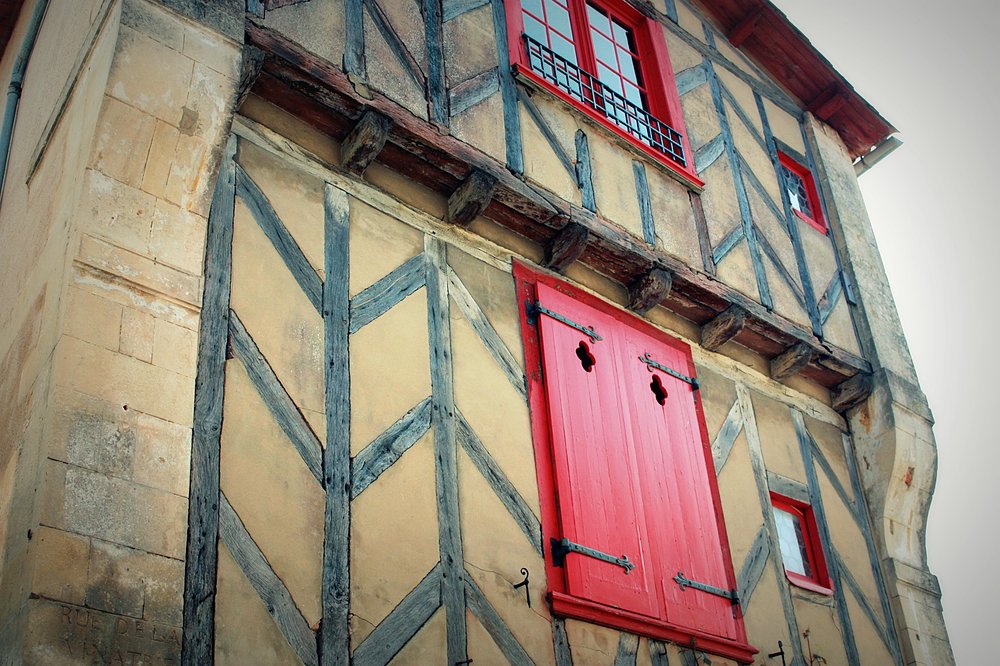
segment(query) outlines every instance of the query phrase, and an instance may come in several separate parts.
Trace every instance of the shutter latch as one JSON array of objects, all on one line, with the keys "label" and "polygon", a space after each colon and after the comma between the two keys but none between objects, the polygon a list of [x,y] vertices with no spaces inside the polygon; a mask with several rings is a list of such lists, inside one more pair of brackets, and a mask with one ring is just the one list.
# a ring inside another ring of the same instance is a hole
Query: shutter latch
[{"label": "shutter latch", "polygon": [[573,552],[577,553],[622,567],[626,575],[636,566],[629,560],[627,555],[623,555],[618,557],[578,544],[564,538],[560,540],[553,538],[551,541],[553,561],[556,566],[563,566],[566,554]]},{"label": "shutter latch", "polygon": [[530,322],[534,324],[537,320],[538,315],[543,314],[548,316],[581,332],[588,336],[594,343],[603,339],[595,330],[593,327],[585,326],[566,317],[543,306],[538,302],[533,303],[529,301],[525,303],[527,314]]},{"label": "shutter latch", "polygon": [[639,360],[651,368],[655,368],[690,385],[693,390],[699,390],[699,384],[697,379],[690,377],[661,364],[656,361],[646,352],[644,356],[639,357]]},{"label": "shutter latch", "polygon": [[682,572],[679,572],[673,579],[683,590],[688,587],[729,599],[733,606],[739,604],[739,598],[736,590],[727,590],[707,584],[687,579]]}]

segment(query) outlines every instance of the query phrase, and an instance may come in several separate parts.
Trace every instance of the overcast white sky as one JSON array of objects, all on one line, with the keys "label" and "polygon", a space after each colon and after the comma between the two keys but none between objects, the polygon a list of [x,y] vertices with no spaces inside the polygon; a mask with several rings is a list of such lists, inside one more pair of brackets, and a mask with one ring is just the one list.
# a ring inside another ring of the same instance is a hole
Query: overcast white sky
[{"label": "overcast white sky", "polygon": [[898,128],[905,145],[861,178],[865,198],[920,380],[936,419],[935,431],[939,453],[939,472],[928,531],[929,565],[942,584],[946,620],[958,664],[997,664],[997,608],[1000,598],[996,560],[1000,552],[1000,503],[995,495],[1000,464],[996,381],[1000,368],[994,335],[1000,321],[996,294],[1000,284],[1000,208],[992,196],[1000,193],[997,152],[1000,147],[1000,81],[996,41],[1000,38],[1000,2],[991,0],[773,0],[862,95]]}]

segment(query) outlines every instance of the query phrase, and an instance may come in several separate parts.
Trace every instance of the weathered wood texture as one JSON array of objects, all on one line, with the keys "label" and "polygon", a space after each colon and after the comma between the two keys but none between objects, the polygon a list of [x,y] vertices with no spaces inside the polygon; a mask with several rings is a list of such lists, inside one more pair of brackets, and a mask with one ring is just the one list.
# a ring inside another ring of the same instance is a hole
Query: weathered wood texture
[{"label": "weathered wood texture", "polygon": [[628,286],[628,308],[638,313],[643,314],[664,301],[670,293],[673,277],[669,271],[659,268],[654,268]]},{"label": "weathered wood texture", "polygon": [[749,606],[753,593],[765,570],[770,552],[770,547],[765,524],[758,532],[749,550],[737,577],[737,589],[741,606],[745,612]]},{"label": "weathered wood texture", "polygon": [[351,299],[350,332],[354,333],[384,314],[408,296],[425,285],[425,259],[422,254],[408,260],[375,283],[364,289]]},{"label": "weathered wood texture", "polygon": [[639,642],[638,636],[624,632],[620,634],[617,652],[615,657],[614,666],[635,666],[637,658],[637,654]]},{"label": "weathered wood texture", "polygon": [[581,192],[582,198],[581,202],[584,209],[593,212],[597,210],[595,190],[593,184],[591,160],[587,135],[583,130],[577,130],[575,136],[576,158],[575,171],[577,182]]},{"label": "weathered wood texture", "polygon": [[859,373],[836,387],[833,397],[833,408],[839,412],[845,412],[867,400],[873,389],[872,375],[865,373]]},{"label": "weathered wood texture", "polygon": [[[501,71],[501,90],[504,95],[508,164],[502,165],[475,148],[439,132],[435,126],[400,109],[396,103],[373,91],[370,99],[360,96],[345,73],[271,30],[247,20],[247,41],[270,54],[253,92],[341,140],[367,109],[374,109],[392,119],[394,126],[378,160],[436,191],[449,196],[477,169],[498,180],[493,197],[483,214],[498,224],[544,246],[571,220],[589,230],[590,238],[579,260],[624,285],[629,285],[653,266],[661,266],[673,272],[673,288],[665,306],[682,316],[701,325],[735,303],[748,311],[747,324],[736,339],[741,344],[769,358],[802,341],[813,347],[817,355],[801,374],[831,388],[860,371],[870,371],[870,364],[855,355],[834,347],[826,347],[807,329],[774,313],[765,306],[678,259],[643,242],[584,207],[570,204],[550,193],[517,178],[523,169],[519,145],[511,144],[511,128],[518,125],[516,92],[507,72]],[[493,11],[503,25],[503,1],[493,1]],[[577,172],[582,163],[578,133]],[[707,265],[712,258],[704,254]]]},{"label": "weathered wood texture", "polygon": [[534,663],[516,639],[513,634],[476,584],[472,576],[467,574],[465,581],[469,608],[478,619],[497,646],[512,666],[528,666]]},{"label": "weathered wood texture", "polygon": [[737,400],[733,405],[728,414],[726,419],[712,443],[712,452],[717,476],[721,472],[727,461],[737,437],[743,427],[743,419],[740,402]]},{"label": "weathered wood texture", "polygon": [[258,595],[288,643],[306,666],[318,666],[317,644],[313,632],[282,581],[273,570],[224,494],[219,499],[220,536],[237,564]]},{"label": "weathered wood texture", "polygon": [[429,430],[431,419],[431,399],[427,398],[411,409],[355,456],[352,465],[352,478],[351,499],[356,498],[376,480],[386,470],[391,466]]},{"label": "weathered wood texture", "polygon": [[556,666],[573,666],[572,652],[565,626],[565,622],[564,618],[552,617],[553,646]]},{"label": "weathered wood texture", "polygon": [[368,111],[362,115],[355,126],[341,144],[341,167],[352,173],[362,174],[375,159],[383,148],[388,137],[391,126],[391,120],[376,111]]},{"label": "weathered wood texture", "polygon": [[770,371],[771,377],[777,380],[782,380],[798,373],[809,364],[815,352],[810,345],[804,343],[800,343],[791,347],[770,362]]},{"label": "weathered wood texture", "polygon": [[324,189],[325,282],[322,307],[325,335],[325,401],[327,433],[323,459],[324,487],[326,491],[321,605],[323,613],[320,629],[320,656],[324,666],[348,666],[350,662],[349,598],[350,590],[349,560],[351,475],[350,440],[349,294],[349,202],[347,194],[327,183]]},{"label": "weathered wood texture", "polygon": [[475,170],[450,197],[448,201],[448,221],[459,226],[468,226],[474,219],[482,214],[490,204],[497,182],[496,178],[482,171]]},{"label": "weathered wood texture", "polygon": [[666,644],[660,641],[652,639],[648,639],[648,649],[652,666],[669,666],[669,662]]},{"label": "weathered wood texture", "polygon": [[545,255],[542,265],[555,271],[562,272],[570,265],[581,257],[586,248],[590,233],[586,226],[576,223],[570,222],[549,240],[546,246]]},{"label": "weathered wood texture", "polygon": [[323,485],[322,470],[322,447],[316,435],[265,359],[236,312],[230,311],[230,337],[235,355],[243,364],[254,386],[277,423],[296,449],[307,467],[319,483]]},{"label": "weathered wood texture", "polygon": [[655,246],[657,241],[655,224],[651,202],[648,181],[645,167],[641,162],[633,161],[633,170],[637,199],[638,200],[644,240],[652,246]]},{"label": "weathered wood texture", "polygon": [[704,325],[701,329],[701,345],[711,351],[716,351],[726,343],[738,336],[746,324],[747,316],[746,310],[737,305],[733,305],[728,308]]},{"label": "weathered wood texture", "polygon": [[218,559],[220,471],[220,442],[223,411],[226,353],[229,323],[233,226],[235,207],[235,165],[236,137],[231,137],[227,145],[217,179],[209,216],[204,271],[204,289],[199,336],[188,505],[189,512],[184,590],[182,663],[188,666],[210,663],[214,656],[215,595]]},{"label": "weathered wood texture", "polygon": [[460,521],[457,458],[456,410],[454,393],[452,351],[450,322],[450,301],[446,276],[447,262],[445,243],[428,236],[425,241],[428,320],[432,393],[432,420],[434,425],[436,498],[437,504],[439,543],[443,580],[442,595],[446,611],[448,663],[453,664],[467,659],[467,643],[465,570]]},{"label": "weathered wood texture", "polygon": [[422,0],[421,7],[424,21],[427,62],[426,96],[428,103],[428,117],[435,123],[446,128],[450,122],[449,101],[447,92],[444,56],[443,17],[442,0]]}]

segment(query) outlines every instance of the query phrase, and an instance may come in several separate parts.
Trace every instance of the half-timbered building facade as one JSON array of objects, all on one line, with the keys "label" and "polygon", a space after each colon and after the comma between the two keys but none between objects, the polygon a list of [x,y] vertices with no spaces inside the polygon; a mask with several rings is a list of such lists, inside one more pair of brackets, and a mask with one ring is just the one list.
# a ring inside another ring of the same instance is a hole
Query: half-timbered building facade
[{"label": "half-timbered building facade", "polygon": [[895,131],[772,5],[756,0],[4,0],[0,5],[5,50],[0,75],[11,81],[0,147],[5,149],[0,225],[4,277],[0,295],[0,659],[4,664],[559,664],[952,664],[936,580],[927,569],[923,530],[937,467],[931,415],[912,366],[857,184],[857,174],[893,146]]}]

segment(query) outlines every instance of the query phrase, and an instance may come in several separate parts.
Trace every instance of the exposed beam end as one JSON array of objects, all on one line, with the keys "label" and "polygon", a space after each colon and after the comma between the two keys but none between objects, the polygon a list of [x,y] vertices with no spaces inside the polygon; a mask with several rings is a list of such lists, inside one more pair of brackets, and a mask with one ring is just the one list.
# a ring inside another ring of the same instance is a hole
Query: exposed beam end
[{"label": "exposed beam end", "polygon": [[630,285],[628,289],[629,299],[628,308],[640,314],[644,314],[667,298],[671,290],[673,277],[670,271],[660,268],[653,268]]},{"label": "exposed beam end", "polygon": [[491,175],[478,169],[474,169],[469,176],[455,191],[449,198],[447,216],[450,223],[465,227],[484,212],[490,203],[497,185],[497,179]]},{"label": "exposed beam end", "polygon": [[389,118],[375,111],[369,110],[363,114],[342,144],[342,167],[349,172],[359,175],[363,173],[377,157],[383,148],[391,130],[393,123]]},{"label": "exposed beam end", "polygon": [[839,384],[834,391],[832,405],[837,412],[845,412],[865,401],[870,395],[873,389],[872,375],[864,373],[860,373]]},{"label": "exposed beam end", "polygon": [[739,47],[751,36],[756,29],[764,11],[762,7],[758,7],[752,10],[731,29],[727,34],[727,38],[734,46]]},{"label": "exposed beam end", "polygon": [[711,351],[716,351],[739,334],[745,326],[747,315],[747,311],[738,305],[732,305],[701,327],[701,346]]},{"label": "exposed beam end", "polygon": [[557,233],[547,245],[544,259],[542,265],[550,269],[561,273],[570,265],[581,257],[586,248],[590,233],[586,227],[578,223],[569,222]]},{"label": "exposed beam end", "polygon": [[806,367],[813,359],[814,351],[810,345],[801,341],[770,361],[770,373],[772,378],[781,381],[796,374]]}]

